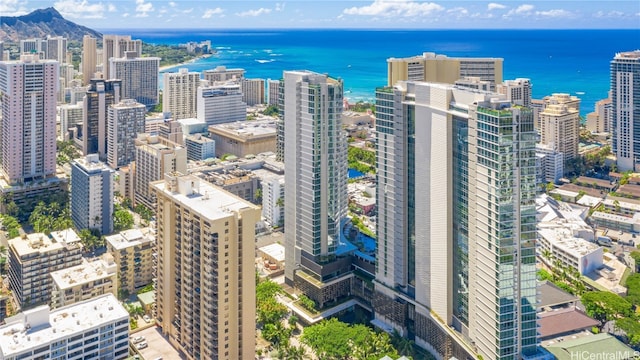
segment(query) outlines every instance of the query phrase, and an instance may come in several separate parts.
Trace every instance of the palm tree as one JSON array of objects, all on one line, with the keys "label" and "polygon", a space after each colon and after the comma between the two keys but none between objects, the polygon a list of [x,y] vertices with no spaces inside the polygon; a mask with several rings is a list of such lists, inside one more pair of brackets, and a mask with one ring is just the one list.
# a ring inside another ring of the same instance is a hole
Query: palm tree
[{"label": "palm tree", "polygon": [[279,197],[276,202],[276,206],[280,207],[284,207],[284,199],[283,197]]}]

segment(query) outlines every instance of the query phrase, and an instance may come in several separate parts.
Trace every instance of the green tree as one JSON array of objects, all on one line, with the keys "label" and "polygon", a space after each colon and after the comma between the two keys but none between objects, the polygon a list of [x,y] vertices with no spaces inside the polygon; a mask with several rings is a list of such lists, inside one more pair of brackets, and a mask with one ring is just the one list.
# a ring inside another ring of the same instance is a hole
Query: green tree
[{"label": "green tree", "polygon": [[84,247],[87,251],[92,251],[99,247],[103,246],[102,240],[99,233],[99,230],[95,229],[86,229],[86,228],[79,231],[78,235]]},{"label": "green tree", "polygon": [[263,338],[271,343],[275,348],[280,349],[288,347],[289,343],[289,339],[293,329],[285,328],[280,321],[275,323],[271,323],[265,324],[262,330],[262,334]]},{"label": "green tree", "polygon": [[119,206],[116,206],[113,213],[114,229],[115,232],[118,232],[132,228],[134,224],[134,219],[132,214],[127,210]]},{"label": "green tree", "polygon": [[583,294],[581,300],[589,316],[602,322],[608,321],[631,316],[632,312],[632,305],[623,298],[616,294],[605,291],[591,291]]},{"label": "green tree", "polygon": [[279,197],[276,201],[276,206],[280,207],[284,207],[284,199],[283,197]]},{"label": "green tree", "polygon": [[36,232],[40,232],[48,234],[52,231],[57,231],[67,229],[73,227],[73,223],[70,217],[69,210],[66,206],[63,206],[56,202],[54,202],[47,204],[41,201],[36,205],[29,218],[29,222],[33,227]]},{"label": "green tree", "polygon": [[303,294],[304,295],[300,295],[298,299],[298,303],[304,308],[310,311],[314,311],[315,310],[316,302],[311,299],[305,295]]},{"label": "green tree", "polygon": [[270,105],[262,112],[264,115],[271,116],[278,116],[279,114],[279,109],[277,105]]},{"label": "green tree", "polygon": [[21,228],[20,224],[16,218],[12,216],[6,215],[0,215],[2,220],[2,223],[5,228],[7,232],[7,237],[10,239],[18,237],[20,234],[19,229]]},{"label": "green tree", "polygon": [[146,221],[150,221],[154,214],[153,213],[150,209],[143,204],[142,205],[141,203],[136,205],[134,210],[142,219]]}]

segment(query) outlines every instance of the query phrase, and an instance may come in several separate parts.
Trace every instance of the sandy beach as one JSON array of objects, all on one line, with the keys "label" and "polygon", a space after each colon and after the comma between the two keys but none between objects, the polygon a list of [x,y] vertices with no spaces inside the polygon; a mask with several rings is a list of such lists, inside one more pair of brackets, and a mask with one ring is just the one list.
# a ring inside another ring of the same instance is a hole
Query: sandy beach
[{"label": "sandy beach", "polygon": [[174,68],[178,68],[187,64],[189,64],[205,58],[207,58],[213,55],[214,54],[204,54],[197,57],[186,62],[162,66],[159,69],[160,72],[168,70]]}]

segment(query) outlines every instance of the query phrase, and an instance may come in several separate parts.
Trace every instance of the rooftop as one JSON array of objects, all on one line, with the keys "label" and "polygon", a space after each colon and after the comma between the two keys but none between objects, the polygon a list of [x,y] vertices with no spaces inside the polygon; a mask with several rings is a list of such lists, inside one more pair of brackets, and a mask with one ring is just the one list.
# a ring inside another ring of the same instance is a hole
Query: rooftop
[{"label": "rooftop", "polygon": [[9,357],[18,354],[23,351],[40,346],[51,344],[60,340],[96,327],[119,320],[124,320],[128,323],[129,314],[111,293],[101,296],[51,311],[48,306],[41,306],[24,312],[12,317],[5,319],[6,325],[0,327],[0,356]]},{"label": "rooftop", "polygon": [[106,171],[111,171],[111,169],[104,163],[100,161],[97,154],[90,154],[86,156],[75,160],[74,159],[74,164],[83,169],[88,173],[92,173]]},{"label": "rooftop", "polygon": [[548,241],[555,247],[561,249],[565,252],[572,255],[577,258],[590,254],[599,250],[601,248],[597,244],[590,242],[584,239],[575,237],[570,229],[565,228],[561,226],[556,227],[543,227],[538,229],[538,233]]},{"label": "rooftop", "polygon": [[272,258],[279,262],[284,262],[285,260],[285,249],[283,245],[276,243],[274,243],[260,248],[258,249]]},{"label": "rooftop", "polygon": [[599,321],[592,319],[585,314],[579,311],[574,307],[569,307],[543,312],[538,314],[538,331],[541,338],[545,338],[560,335],[567,333],[576,332],[591,328],[591,327],[600,325]]},{"label": "rooftop", "polygon": [[58,289],[64,290],[78,286],[83,284],[90,283],[97,280],[104,279],[114,276],[116,274],[117,268],[112,257],[108,256],[108,257],[89,262],[88,260],[84,259],[82,264],[68,268],[52,272],[51,275]]},{"label": "rooftop", "polygon": [[[614,337],[606,333],[602,333],[594,335],[571,339],[548,345],[547,350],[553,354],[559,360],[575,360],[575,354],[588,354],[590,358],[605,359],[617,358],[618,359],[630,359],[634,357],[634,350],[625,345]],[[622,354],[628,354],[623,357]]]},{"label": "rooftop", "polygon": [[277,130],[275,120],[271,119],[267,119],[265,120],[239,121],[231,123],[218,124],[209,126],[209,131],[217,133],[226,133],[242,137],[253,137],[271,135],[275,135]]},{"label": "rooftop", "polygon": [[155,236],[150,228],[143,228],[139,229],[134,229],[126,230],[114,235],[106,236],[105,239],[115,250],[119,250],[135,246],[139,246],[141,245],[155,240]]},{"label": "rooftop", "polygon": [[9,245],[16,253],[19,257],[35,254],[41,254],[60,250],[68,248],[79,249],[83,246],[74,239],[67,243],[68,242],[54,240],[42,233],[33,233],[25,235],[25,237],[18,237],[8,241]]},{"label": "rooftop", "polygon": [[547,307],[551,307],[575,302],[579,300],[579,298],[559,288],[550,282],[545,281],[540,283],[538,290],[540,293],[540,301],[538,305],[540,309]]},{"label": "rooftop", "polygon": [[214,220],[224,218],[230,216],[232,212],[237,212],[243,209],[249,208],[258,210],[260,207],[242,199],[216,186],[193,175],[184,175],[177,173],[165,174],[165,180],[152,182],[150,186],[154,187],[159,193],[163,193],[181,205],[189,208],[198,213],[203,217],[210,220]]}]

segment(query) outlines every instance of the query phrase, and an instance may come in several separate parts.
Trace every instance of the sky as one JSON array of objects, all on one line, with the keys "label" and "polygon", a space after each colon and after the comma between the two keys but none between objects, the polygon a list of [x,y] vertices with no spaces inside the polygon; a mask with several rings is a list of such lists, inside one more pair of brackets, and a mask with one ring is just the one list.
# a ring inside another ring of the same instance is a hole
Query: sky
[{"label": "sky", "polygon": [[27,0],[0,0],[0,17],[24,15],[35,9],[53,6],[67,19],[93,29],[172,28],[241,29],[260,28],[379,28],[448,29],[605,29],[640,29],[640,0],[628,0],[618,1],[602,0],[516,1],[512,0],[492,1],[475,0],[471,1],[361,0],[307,0],[285,1],[256,0],[252,1],[176,0],[52,0],[45,1]]}]

